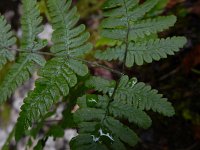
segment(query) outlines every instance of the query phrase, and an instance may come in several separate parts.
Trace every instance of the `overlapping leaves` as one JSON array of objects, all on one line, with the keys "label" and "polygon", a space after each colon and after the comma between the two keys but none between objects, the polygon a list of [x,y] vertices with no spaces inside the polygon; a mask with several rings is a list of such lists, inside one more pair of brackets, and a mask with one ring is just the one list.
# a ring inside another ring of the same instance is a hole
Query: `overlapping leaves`
[{"label": "overlapping leaves", "polygon": [[94,95],[86,95],[78,99],[77,103],[80,107],[74,115],[74,118],[79,128],[79,135],[71,141],[71,145],[72,149],[78,149],[84,145],[84,149],[92,148],[111,149],[117,150],[120,146],[121,149],[127,149],[123,142],[133,147],[137,142],[138,138],[132,129],[124,125],[120,120],[127,120],[131,123],[133,123],[142,128],[147,128],[151,125],[151,121],[150,117],[146,114],[145,110],[152,110],[160,113],[166,116],[170,116],[174,115],[174,110],[170,102],[169,102],[159,94],[157,90],[155,90],[141,82],[138,83],[136,77],[129,80],[128,76],[122,76],[119,83],[116,88],[115,81],[111,81],[98,77],[92,77],[86,82],[86,86],[93,88],[98,91],[102,92],[107,95],[100,96]]},{"label": "overlapping leaves", "polygon": [[[165,97],[164,99],[162,94],[158,94],[158,90],[152,89],[150,85],[145,85],[145,83],[141,82],[137,82],[137,79],[133,77],[134,78],[129,79],[129,77],[125,75],[121,78],[118,86],[115,93],[114,97],[115,101],[122,103],[124,104],[122,105],[132,105],[134,108],[142,110],[152,110],[156,112],[160,113],[166,116],[173,116],[174,114],[174,110],[170,102],[169,103]],[[113,82],[116,82],[111,80],[111,81],[97,77],[92,77],[86,82],[86,86],[93,88],[98,91],[103,91],[109,95],[112,95],[113,91],[115,87]],[[99,85],[103,85],[104,86],[99,86]]]},{"label": "overlapping leaves", "polygon": [[29,93],[28,97],[24,100],[24,104],[21,108],[22,110],[18,119],[16,132],[15,136],[18,141],[25,133],[24,132],[31,126],[33,122],[37,121],[50,110],[54,103],[58,101],[62,96],[67,96],[71,87],[75,86],[77,83],[77,76],[85,76],[88,72],[87,66],[80,61],[77,60],[73,57],[80,57],[84,55],[88,51],[92,48],[90,44],[86,43],[89,37],[89,33],[84,31],[86,29],[82,24],[76,27],[79,17],[77,16],[76,7],[70,8],[71,4],[71,0],[66,1],[64,0],[48,0],[48,5],[52,23],[54,31],[53,35],[52,40],[54,44],[51,48],[51,52],[55,55],[55,58],[49,60],[43,68],[39,72],[40,79],[36,81],[36,88]]},{"label": "overlapping leaves", "polygon": [[[134,114],[130,115],[126,112],[132,113],[132,109],[128,110],[121,109],[116,112],[114,103],[111,102],[109,115],[106,111],[109,101],[109,97],[105,95],[101,96],[93,95],[86,95],[80,98],[79,98],[77,103],[80,107],[78,111],[74,114],[74,118],[79,128],[79,135],[73,139],[70,143],[71,148],[75,150],[79,149],[83,150],[90,149],[101,149],[103,150],[112,149],[116,150],[120,148],[120,149],[125,150],[126,148],[123,142],[133,147],[137,143],[138,139],[137,135],[132,129],[125,125],[114,117],[127,118],[126,119],[130,118],[134,119],[129,122],[137,122],[138,117],[142,116],[144,120],[148,120],[147,123],[152,124],[149,118],[146,114],[139,110],[135,110],[136,113],[140,113],[141,115]],[[119,102],[118,106],[122,105]],[[122,113],[123,117],[122,116],[120,113]]]},{"label": "overlapping leaves", "polygon": [[[23,5],[23,16],[21,19],[22,29],[21,50],[16,62],[10,69],[8,73],[5,77],[1,85],[0,86],[0,93],[2,93],[1,97],[0,98],[0,103],[2,103],[15,91],[17,87],[21,86],[25,81],[27,81],[34,72],[38,68],[38,64],[40,66],[44,66],[45,62],[46,62],[43,56],[40,55],[35,52],[39,50],[46,46],[46,42],[41,40],[37,37],[40,32],[42,32],[42,24],[41,26],[42,18],[38,15],[40,14],[39,10],[37,6],[37,1],[35,0],[24,0],[22,1]],[[12,38],[6,42],[11,42],[10,45],[14,42]],[[11,46],[9,45],[3,45],[6,46]],[[7,28],[8,30],[8,25]]]},{"label": "overlapping leaves", "polygon": [[159,0],[149,0],[140,5],[138,0],[134,1],[130,0],[120,0],[116,1],[112,0],[108,0],[104,5],[105,15],[106,18],[103,21],[101,25],[102,29],[102,36],[110,39],[122,41],[122,43],[120,46],[116,46],[109,48],[103,52],[97,50],[96,58],[103,60],[113,60],[117,59],[121,61],[125,60],[125,65],[128,67],[132,67],[134,64],[141,65],[145,63],[143,62],[150,63],[154,60],[159,60],[168,56],[166,55],[172,55],[176,52],[183,47],[187,40],[183,37],[175,37],[163,39],[155,38],[151,36],[163,31],[174,25],[176,21],[176,17],[172,15],[170,16],[162,16],[151,18],[146,18],[151,10],[155,7]]},{"label": "overlapping leaves", "polygon": [[6,61],[13,61],[15,57],[13,53],[7,49],[9,48],[15,44],[16,40],[16,39],[13,35],[12,31],[11,30],[11,26],[8,24],[7,23],[4,17],[2,16],[0,16],[0,70],[1,70],[3,66],[8,62]]}]

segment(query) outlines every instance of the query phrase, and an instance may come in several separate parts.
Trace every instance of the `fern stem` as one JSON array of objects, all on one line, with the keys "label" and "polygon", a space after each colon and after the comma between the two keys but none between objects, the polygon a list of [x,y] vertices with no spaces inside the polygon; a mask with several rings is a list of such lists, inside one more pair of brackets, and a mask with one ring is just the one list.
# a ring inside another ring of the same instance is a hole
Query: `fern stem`
[{"label": "fern stem", "polygon": [[[67,56],[75,60],[81,61],[90,65],[94,67],[100,67],[105,69],[116,74],[120,76],[124,75],[125,74],[117,70],[111,68],[104,65],[99,64],[99,63],[86,60],[79,58],[73,57],[66,55]],[[23,50],[15,48],[3,47],[4,48],[9,49],[7,50],[12,50],[24,53],[34,53],[43,55],[56,56],[60,56],[57,54],[55,54],[47,52],[35,51]],[[62,54],[61,56],[63,56]]]},{"label": "fern stem", "polygon": [[[106,108],[106,112],[103,119],[102,118],[102,122],[107,118],[105,117],[109,114],[109,110],[110,104],[114,101],[114,97],[116,92],[119,85],[119,81],[121,80],[117,80],[116,83],[114,90],[111,96],[107,106]],[[122,76],[123,76],[123,75],[122,74]]]},{"label": "fern stem", "polygon": [[119,71],[108,67],[104,65],[99,64],[96,62],[94,62],[82,59],[73,57],[70,58],[81,61],[86,63],[94,67],[100,67],[107,70],[112,72],[121,76],[124,75],[123,73]]},{"label": "fern stem", "polygon": [[[124,72],[119,75],[121,75],[120,78],[126,73],[124,73],[125,71],[125,65],[127,57],[128,51],[128,44],[129,44],[128,40],[130,28],[129,22],[129,18],[127,16],[127,31],[125,41],[126,45],[125,49],[125,53],[123,61],[122,72]],[[114,101],[114,97],[119,85],[120,81],[121,80],[117,80],[116,83],[114,90],[111,97],[110,96],[110,101],[109,101],[107,106],[106,108],[106,112],[104,117],[102,121],[103,121],[105,120],[107,115],[108,115],[109,111],[110,104]],[[125,8],[126,8],[126,13],[128,16],[128,9],[126,5],[126,1],[124,0],[123,0]]]}]

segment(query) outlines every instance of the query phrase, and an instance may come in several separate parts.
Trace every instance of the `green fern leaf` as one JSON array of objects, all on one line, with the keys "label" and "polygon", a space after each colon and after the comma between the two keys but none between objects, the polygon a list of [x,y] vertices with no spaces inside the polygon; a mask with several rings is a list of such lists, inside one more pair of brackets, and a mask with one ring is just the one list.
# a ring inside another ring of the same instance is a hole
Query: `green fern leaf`
[{"label": "green fern leaf", "polygon": [[93,137],[89,134],[82,134],[73,139],[70,143],[70,148],[73,150],[109,150],[104,144],[96,143],[93,141]]},{"label": "green fern leaf", "polygon": [[132,43],[129,45],[126,62],[126,66],[128,67],[132,67],[134,63],[138,65],[141,65],[145,63],[143,62],[150,63],[154,60],[158,61],[159,60],[162,58],[167,58],[167,55],[174,55],[174,52],[178,52],[180,48],[182,48],[184,44],[185,46],[186,40],[186,38],[182,37],[171,37],[173,38],[159,39],[154,39],[140,43],[135,43],[137,44]]},{"label": "green fern leaf", "polygon": [[149,116],[143,111],[139,109],[135,108],[132,106],[127,104],[112,102],[110,105],[110,107],[109,112],[113,114],[115,116],[113,117],[118,117],[128,119],[130,123],[133,123],[138,124],[139,127],[148,128],[151,126],[151,120]]},{"label": "green fern leaf", "polygon": [[175,37],[164,39],[160,39],[156,38],[158,33],[163,31],[174,25],[176,21],[176,17],[172,15],[170,16],[163,16],[151,18],[146,19],[146,17],[152,8],[153,8],[157,5],[159,0],[149,0],[139,5],[139,1],[123,0],[119,0],[116,2],[112,0],[108,0],[104,5],[105,13],[106,18],[102,21],[101,26],[102,30],[101,32],[102,36],[110,39],[122,41],[122,45],[117,45],[107,49],[103,52],[99,51],[96,52],[95,57],[102,60],[107,60],[109,61],[118,59],[120,61],[124,61],[126,67],[132,67],[134,64],[141,65],[145,63],[143,62],[150,63],[154,60],[158,60],[162,58],[166,58],[167,54],[172,55],[185,45],[186,41],[185,37]]},{"label": "green fern leaf", "polygon": [[[22,31],[23,35],[21,41],[21,47],[23,50],[32,51],[33,51],[35,47],[41,47],[40,45],[43,43],[42,40],[41,40],[37,38],[38,34],[42,32],[43,30],[43,26],[41,25],[42,21],[42,17],[40,17],[40,12],[37,3],[37,1],[35,0],[29,1],[31,0],[22,0],[22,4],[23,14],[21,19]],[[42,46],[42,47],[46,46],[46,43]],[[34,50],[38,50],[40,49],[36,49]]]},{"label": "green fern leaf", "polygon": [[114,89],[113,87],[115,87],[115,83],[114,81],[110,81],[106,79],[104,79],[100,77],[93,77],[95,76],[92,77],[86,81],[85,85],[90,88],[94,88],[96,90],[104,93],[105,94],[110,92],[112,93]]},{"label": "green fern leaf", "polygon": [[[48,62],[47,62],[45,66],[39,73],[39,74],[42,78],[37,81],[36,82],[36,86],[35,90],[29,93],[28,97],[24,100],[24,104],[21,108],[20,116],[18,119],[16,128],[18,129],[15,134],[16,135],[16,139],[18,140],[23,136],[24,132],[21,132],[27,130],[29,126],[31,126],[32,123],[36,121],[48,112],[52,105],[58,101],[61,96],[65,96],[68,95],[69,91],[70,88],[76,85],[77,81],[77,78],[75,72],[71,69],[75,68],[65,59],[67,58],[57,57],[59,58],[54,58]],[[86,69],[84,74],[80,74],[80,75],[84,75],[88,72],[87,71]],[[82,64],[84,67],[82,68],[86,68],[87,67]]]},{"label": "green fern leaf", "polygon": [[[180,50],[179,49],[183,47],[183,46],[186,42],[186,39],[183,37],[171,37],[173,38],[159,39],[152,39],[148,41],[146,41],[135,43],[131,42],[129,45],[127,49],[127,55],[126,62],[125,62],[127,67],[132,67],[134,64],[141,65],[145,63],[143,62],[150,63],[154,60],[158,61],[159,60],[162,58],[167,58],[167,55],[173,55],[175,51],[176,52]],[[104,60],[114,60],[118,59],[121,61],[123,61],[124,56],[126,47],[124,43],[123,45],[119,46],[121,47],[110,48],[103,52],[99,51],[98,50],[95,56],[96,56],[96,58]]]},{"label": "green fern leaf", "polygon": [[[138,1],[134,2],[130,0],[123,0],[125,1],[121,1],[119,6],[113,8],[111,4],[110,9],[105,9],[105,16],[109,18],[104,19],[101,25],[102,27],[102,31],[101,33],[103,37],[112,38],[110,39],[124,40],[128,38],[127,40],[132,40],[133,38],[131,37],[135,37],[134,39],[135,39],[145,33],[147,29],[149,32],[151,31],[147,28],[152,27],[154,32],[162,31],[164,29],[174,24],[174,16],[171,17],[173,20],[170,20],[170,23],[168,18],[160,18],[153,20],[140,21],[148,11],[149,11],[157,4],[158,0],[150,0],[144,3],[137,7],[134,6],[137,6]],[[157,23],[159,25],[155,26],[151,25]],[[163,29],[162,28],[162,24],[163,26],[164,24]],[[118,12],[117,14],[114,12]],[[143,23],[145,22],[146,24]],[[137,33],[139,34],[134,34]]]},{"label": "green fern leaf", "polygon": [[42,21],[41,17],[39,15],[40,13],[38,9],[37,2],[36,0],[24,0],[22,1],[23,5],[23,14],[24,14],[21,20],[23,36],[22,34],[21,47],[21,49],[25,52],[20,54],[18,59],[16,63],[12,66],[7,75],[0,86],[0,92],[4,94],[0,97],[0,104],[4,102],[7,98],[11,96],[11,94],[15,91],[17,87],[21,86],[25,81],[27,81],[34,72],[38,67],[38,65],[44,66],[45,62],[46,62],[44,57],[38,54],[34,53],[32,53],[32,51],[36,51],[46,46],[46,42],[41,40],[37,38],[38,34],[42,31],[42,26],[40,25]]},{"label": "green fern leaf", "polygon": [[[64,54],[65,54],[76,57],[85,55],[85,53],[86,53],[92,49],[92,44],[88,43],[86,43],[90,36],[88,32],[85,32],[85,27],[84,25],[80,25],[74,28],[75,24],[77,23],[79,19],[79,15],[77,13],[77,8],[75,7],[74,6],[71,10],[70,8],[72,0],[68,0],[66,3],[65,0],[59,0],[59,2],[54,0],[49,0],[48,3],[49,8],[52,19],[53,27],[56,31],[53,34],[52,40],[54,44],[51,49],[51,52],[55,53]],[[64,14],[66,15],[61,15]]]},{"label": "green fern leaf", "polygon": [[1,70],[3,66],[8,62],[6,61],[13,61],[15,57],[13,53],[7,49],[9,48],[15,44],[16,40],[16,39],[17,38],[13,37],[13,33],[9,30],[11,30],[11,26],[8,24],[7,23],[4,17],[0,15],[0,70]]},{"label": "green fern leaf", "polygon": [[166,100],[168,99],[161,97],[163,96],[162,94],[158,94],[158,91],[154,89],[151,89],[151,86],[147,86],[143,83],[142,82],[138,82],[134,79],[129,80],[128,76],[123,76],[120,81],[119,85],[114,98],[117,102],[120,102],[126,104],[131,105],[138,109],[143,110],[150,110],[150,109],[156,112],[163,114],[165,116],[173,116],[175,112],[174,113],[174,109],[171,104],[171,103]]},{"label": "green fern leaf", "polygon": [[125,143],[126,143],[133,147],[136,145],[139,139],[137,135],[129,128],[125,126],[119,121],[111,117],[107,117],[109,118],[106,118],[104,126],[105,125],[111,132],[115,133],[116,136]]},{"label": "green fern leaf", "polygon": [[[66,1],[62,0],[48,0],[48,6],[50,10],[50,14],[54,30],[52,40],[54,44],[51,49],[52,53],[56,54],[56,57],[48,61],[44,67],[39,71],[39,75],[41,78],[36,83],[36,87],[34,91],[30,92],[28,97],[24,100],[24,104],[21,108],[20,116],[18,119],[16,128],[18,132],[15,133],[16,140],[18,140],[24,135],[26,130],[31,126],[33,122],[37,121],[48,112],[51,107],[58,101],[60,97],[68,95],[70,88],[75,86],[77,83],[77,75],[81,76],[85,76],[88,72],[88,67],[80,61],[72,58],[76,56],[82,57],[85,53],[85,52],[91,50],[92,47],[87,42],[89,34],[83,30],[86,28],[81,25],[77,27],[75,26],[79,18],[76,13],[76,8],[70,8],[71,4],[71,0]],[[73,33],[76,31],[78,33]]]},{"label": "green fern leaf", "polygon": [[[162,114],[166,116],[173,116],[174,114],[174,110],[170,102],[167,101],[167,99],[162,97],[163,96],[162,94],[158,94],[158,91],[154,89],[151,89],[151,86],[146,85],[142,82],[138,82],[136,78],[134,77],[129,80],[129,77],[125,75],[121,78],[118,86],[115,92],[114,97],[115,102],[113,102],[113,107],[111,111],[116,114],[116,110],[123,110],[120,112],[126,111],[125,108],[127,108],[127,112],[129,110],[134,111],[134,109],[145,110],[150,110],[150,109],[154,111]],[[101,92],[110,96],[112,95],[116,84],[115,81],[102,79],[99,77],[92,77],[86,82],[86,86],[87,86]],[[123,113],[114,115],[122,116],[126,117],[130,122],[134,121],[135,120],[130,121],[131,120],[130,116],[124,116],[124,115],[128,113]],[[103,101],[101,97],[98,97],[98,99],[101,99],[101,102],[104,102],[104,109],[109,100],[105,100],[105,96]],[[146,119],[146,124],[147,123],[149,119]],[[103,86],[99,86],[101,82]],[[143,118],[145,118],[144,114],[140,114],[144,116]],[[135,122],[137,125],[137,118]],[[135,113],[133,112],[129,114],[133,114]],[[136,113],[142,113],[140,112],[134,112]],[[106,89],[105,91],[102,89]],[[94,97],[91,98],[95,99]],[[102,103],[101,108],[103,105]]]},{"label": "green fern leaf", "polygon": [[123,61],[124,55],[125,55],[125,51],[124,50],[126,49],[126,45],[124,44],[121,45],[116,47],[110,48],[109,48],[106,50],[102,52],[103,51],[98,50],[96,51],[95,56],[96,58],[102,60],[106,60],[110,61],[112,60],[116,60],[118,59],[119,61]]},{"label": "green fern leaf", "polygon": [[[138,138],[134,131],[128,127],[124,125],[119,121],[115,119],[115,117],[117,118],[122,116],[120,115],[125,113],[124,111],[128,112],[129,114],[133,112],[133,111],[139,114],[141,118],[139,119],[144,119],[144,113],[140,113],[142,112],[133,108],[133,110],[131,109],[126,110],[120,106],[119,107],[120,103],[116,104],[117,105],[113,104],[109,105],[109,98],[106,96],[86,95],[78,99],[77,104],[78,104],[80,108],[75,112],[74,117],[75,122],[77,123],[80,130],[79,135],[73,139],[70,143],[72,149],[76,149],[79,147],[77,146],[82,146],[87,145],[86,148],[88,148],[91,146],[95,146],[99,147],[103,146],[103,148],[116,150],[119,148],[123,150],[125,150],[126,149],[123,143],[123,142],[129,144],[127,145],[133,146],[137,143],[138,139]],[[141,125],[145,125],[136,118],[135,119],[134,117],[135,122],[136,122]],[[105,111],[108,106],[109,108],[109,113]],[[129,119],[132,121],[131,118],[131,114]],[[114,114],[114,116],[111,115]],[[132,114],[135,117],[134,114]],[[84,137],[86,138],[81,138]]]},{"label": "green fern leaf", "polygon": [[[130,21],[130,25],[129,29],[125,28],[123,30],[124,25],[126,25],[124,21],[123,23],[120,19],[109,19],[111,18],[106,19],[103,21],[101,26],[105,29],[103,30],[102,31],[102,36],[109,38],[118,40],[122,40],[126,38],[127,34],[127,32],[125,31],[129,30],[128,37],[129,40],[137,40],[137,38],[143,38],[148,35],[153,34],[164,31],[164,30],[169,28],[169,27],[173,26],[176,21],[176,17],[172,15],[173,16],[165,16],[159,17],[152,19],[147,19],[139,21],[131,22]],[[117,36],[117,33],[121,35],[122,36]]]}]

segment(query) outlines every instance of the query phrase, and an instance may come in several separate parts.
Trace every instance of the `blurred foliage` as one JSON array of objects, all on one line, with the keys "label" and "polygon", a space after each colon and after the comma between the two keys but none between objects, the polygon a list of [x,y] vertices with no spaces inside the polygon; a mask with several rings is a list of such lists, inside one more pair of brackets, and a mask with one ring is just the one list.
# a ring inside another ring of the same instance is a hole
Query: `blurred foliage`
[{"label": "blurred foliage", "polygon": [[97,11],[99,11],[100,7],[101,7],[105,0],[78,0],[77,7],[80,13],[82,19],[86,18],[92,14]]}]

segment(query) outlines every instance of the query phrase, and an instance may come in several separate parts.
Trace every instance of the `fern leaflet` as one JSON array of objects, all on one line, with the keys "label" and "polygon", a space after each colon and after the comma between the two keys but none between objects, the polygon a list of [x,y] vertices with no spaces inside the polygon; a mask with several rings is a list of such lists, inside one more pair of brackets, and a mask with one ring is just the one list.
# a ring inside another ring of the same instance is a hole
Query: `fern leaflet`
[{"label": "fern leaflet", "polygon": [[44,67],[45,62],[46,62],[43,56],[40,55],[33,52],[39,50],[44,47],[48,44],[44,41],[38,39],[37,36],[42,30],[42,26],[40,25],[42,20],[40,16],[39,15],[40,13],[37,6],[37,1],[35,0],[24,0],[22,1],[23,5],[23,14],[24,14],[21,20],[22,28],[23,35],[22,36],[21,45],[22,53],[20,53],[19,58],[18,58],[16,63],[12,66],[4,80],[0,86],[0,93],[1,91],[2,95],[0,98],[0,103],[3,103],[16,89],[18,87],[28,80],[33,73],[39,65]]},{"label": "fern leaflet", "polygon": [[[120,148],[120,149],[125,150],[125,146],[123,142],[131,146],[133,146],[137,143],[138,139],[137,135],[136,134],[133,130],[126,126],[122,123],[120,121],[116,120],[112,113],[112,112],[108,114],[110,115],[105,117],[106,113],[107,115],[106,108],[108,105],[109,101],[109,97],[105,96],[107,95],[101,96],[86,95],[80,98],[79,97],[77,104],[78,104],[80,108],[74,115],[74,119],[78,125],[80,134],[71,141],[70,144],[71,148],[75,150],[79,149],[83,150],[92,149],[98,148],[96,149],[101,149],[105,150],[112,149],[116,150]],[[116,114],[114,115],[119,117],[121,117]],[[119,113],[122,110],[118,110]]]},{"label": "fern leaflet", "polygon": [[[183,37],[171,37],[173,38],[152,39],[148,41],[138,42],[137,43],[131,42],[130,43],[127,49],[127,53],[126,66],[129,67],[133,66],[134,64],[141,65],[145,63],[143,62],[150,63],[154,60],[158,61],[159,60],[162,58],[167,58],[167,55],[173,55],[175,51],[176,52],[180,50],[179,49],[183,47],[183,46],[186,42],[186,39]],[[126,45],[124,44],[118,47],[112,48],[110,48],[103,52],[99,51],[96,53],[96,57],[103,60],[108,60],[117,59],[121,61],[123,61],[123,60],[125,53]]]},{"label": "fern leaflet", "polygon": [[[122,149],[126,149],[122,142],[129,144],[127,145],[133,146],[137,143],[138,139],[136,135],[133,130],[123,124],[120,120],[127,120],[131,123],[138,125],[139,127],[146,128],[150,127],[151,123],[150,117],[146,114],[145,110],[152,110],[160,113],[166,116],[170,116],[174,115],[174,110],[171,103],[167,102],[165,98],[155,90],[141,82],[137,83],[137,79],[133,78],[129,80],[128,76],[122,76],[118,85],[114,93],[114,89],[116,85],[115,81],[111,81],[97,77],[92,77],[86,82],[86,86],[94,89],[108,95],[99,96],[93,95],[86,95],[78,99],[78,104],[80,108],[78,110],[74,115],[74,118],[78,125],[80,131],[78,136],[71,141],[71,145],[72,149],[77,149],[83,145],[85,146],[85,149],[96,147],[101,143],[104,148],[102,149],[112,149],[117,150],[119,145]],[[106,141],[110,141],[110,144],[106,143]],[[86,139],[82,139],[83,136]]]},{"label": "fern leaflet", "polygon": [[154,111],[162,114],[165,116],[173,116],[175,112],[174,113],[174,109],[172,106],[170,102],[168,102],[166,98],[162,98],[163,95],[162,94],[158,94],[158,91],[154,89],[151,89],[151,86],[146,85],[142,82],[138,82],[133,78],[129,80],[128,76],[123,76],[120,80],[120,82],[115,94],[114,99],[119,102],[121,102],[125,104],[133,105],[134,107],[139,109],[142,110],[150,110],[150,109]]},{"label": "fern leaflet", "polygon": [[3,66],[8,62],[6,61],[13,61],[15,57],[13,53],[8,50],[8,48],[15,44],[16,40],[16,39],[17,38],[13,37],[13,33],[9,30],[11,30],[11,26],[8,24],[7,23],[4,17],[2,16],[0,16],[0,70],[1,70]]},{"label": "fern leaflet", "polygon": [[104,60],[113,60],[118,59],[121,61],[125,61],[125,65],[128,67],[132,67],[134,64],[141,65],[145,63],[143,62],[150,63],[154,60],[158,60],[162,58],[166,58],[166,55],[172,55],[180,49],[186,43],[186,39],[183,37],[175,37],[164,39],[152,38],[151,36],[163,31],[174,25],[176,21],[176,17],[172,15],[170,16],[166,16],[154,17],[153,19],[149,18],[146,19],[146,16],[150,11],[158,2],[158,0],[149,0],[140,5],[137,3],[140,1],[124,0],[120,0],[116,2],[113,0],[109,0],[104,4],[105,13],[105,17],[106,17],[103,21],[101,25],[102,29],[102,36],[110,39],[122,41],[122,44],[109,48],[103,52],[97,50],[96,58]]},{"label": "fern leaflet", "polygon": [[71,0],[66,1],[64,0],[48,0],[48,5],[52,23],[54,30],[52,40],[54,44],[51,48],[51,53],[55,54],[55,58],[49,60],[43,68],[39,72],[40,79],[36,82],[36,86],[35,90],[31,91],[28,97],[24,100],[24,104],[21,108],[21,112],[17,122],[17,131],[15,134],[16,139],[18,140],[24,135],[26,130],[31,126],[33,122],[38,121],[41,117],[45,115],[56,101],[58,101],[61,96],[67,96],[69,92],[69,89],[77,84],[77,75],[84,76],[88,73],[88,69],[86,65],[72,57],[81,57],[92,48],[91,44],[88,44],[87,41],[89,37],[89,33],[85,31],[84,25],[75,26],[78,21],[77,11],[75,7],[70,8],[71,4]]},{"label": "fern leaflet", "polygon": [[[137,82],[137,79],[134,77],[129,80],[129,77],[125,75],[121,77],[120,81],[115,93],[114,99],[118,102],[122,103],[122,105],[131,105],[138,109],[143,110],[150,110],[150,109],[154,111],[162,114],[166,116],[173,116],[175,112],[170,102],[167,101],[167,99],[162,97],[163,96],[162,94],[158,94],[158,91],[150,88],[152,87],[148,85],[144,85],[146,84],[142,82]],[[86,86],[94,89],[101,92],[105,89],[108,89],[103,93],[107,93],[107,94],[112,96],[115,85],[111,79],[111,81],[104,79],[98,79],[101,77],[93,77],[86,81]],[[97,81],[101,81],[102,82],[97,82]],[[93,83],[94,84],[89,84],[89,83]],[[98,85],[102,85],[101,87]],[[109,89],[108,87],[109,84]]]}]

